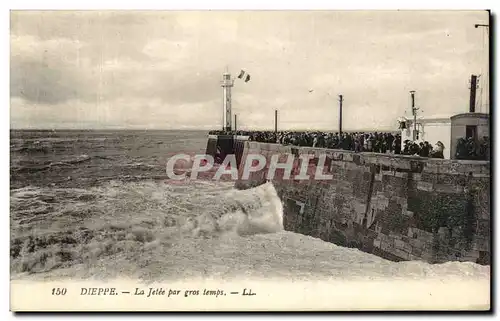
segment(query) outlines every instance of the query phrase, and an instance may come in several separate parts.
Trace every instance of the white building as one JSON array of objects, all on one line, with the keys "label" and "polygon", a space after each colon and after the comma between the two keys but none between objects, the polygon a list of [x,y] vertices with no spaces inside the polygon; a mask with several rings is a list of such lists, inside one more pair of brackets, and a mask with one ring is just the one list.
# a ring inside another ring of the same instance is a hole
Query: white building
[{"label": "white building", "polygon": [[[451,159],[451,148],[450,144],[451,140],[451,115],[436,115],[431,117],[423,116],[417,116],[416,126],[417,132],[415,142],[419,143],[427,141],[434,147],[439,140],[443,143],[445,148],[443,152],[445,159]],[[408,140],[413,141],[414,139],[414,121],[413,117],[402,117],[399,121],[404,123],[406,127],[401,129],[401,146],[404,147],[404,141]]]}]

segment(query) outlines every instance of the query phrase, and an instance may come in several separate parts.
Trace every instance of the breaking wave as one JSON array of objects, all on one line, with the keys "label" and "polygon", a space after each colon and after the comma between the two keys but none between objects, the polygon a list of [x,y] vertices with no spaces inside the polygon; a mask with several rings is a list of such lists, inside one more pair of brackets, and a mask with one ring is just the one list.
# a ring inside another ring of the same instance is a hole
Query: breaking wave
[{"label": "breaking wave", "polygon": [[273,233],[283,230],[283,207],[274,187],[271,183],[267,183],[256,188],[242,191],[237,190],[233,190],[221,195],[220,203],[216,207],[204,212],[193,221],[191,221],[187,224],[188,228],[192,230],[195,235],[209,235],[218,232],[231,232],[241,235],[251,235],[261,233]]},{"label": "breaking wave", "polygon": [[112,181],[91,189],[43,188],[29,186],[11,191],[12,227],[11,248],[12,270],[14,274],[25,273],[29,274],[46,272],[110,260],[117,256],[137,255],[148,249],[156,247],[169,247],[184,242],[201,242],[208,239],[218,239],[226,237],[243,237],[252,235],[278,232],[283,230],[283,209],[279,198],[271,182],[253,189],[241,191],[233,189],[230,184],[220,183],[216,185],[201,181],[172,184],[165,182],[155,182],[151,181],[131,182]]}]

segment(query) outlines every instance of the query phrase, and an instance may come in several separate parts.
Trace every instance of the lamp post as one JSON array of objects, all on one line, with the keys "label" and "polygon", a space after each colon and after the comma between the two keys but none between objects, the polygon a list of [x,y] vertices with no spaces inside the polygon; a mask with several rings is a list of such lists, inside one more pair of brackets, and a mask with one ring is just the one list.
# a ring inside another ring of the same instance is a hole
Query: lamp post
[{"label": "lamp post", "polygon": [[415,105],[415,91],[413,90],[411,91],[410,92],[411,96],[411,100],[413,119],[414,124],[413,135],[413,141],[416,141],[417,139],[417,110],[420,108],[416,108]]},{"label": "lamp post", "polygon": [[[489,66],[489,41],[488,43],[488,50],[486,51],[487,55],[486,60],[485,75],[480,75],[482,76],[480,79],[483,84],[483,86],[479,85],[481,89],[480,94],[480,99],[481,103],[480,107],[482,110],[483,92],[483,88],[485,92],[485,108],[484,112],[488,112],[489,110],[489,71],[488,72]],[[474,26],[476,29],[481,28],[485,30],[487,35],[489,36],[489,27],[491,27],[487,24],[475,24]],[[484,37],[483,39],[483,47],[484,45]],[[485,66],[483,64],[483,66],[481,69]],[[472,83],[471,86],[472,88]]]},{"label": "lamp post", "polygon": [[339,96],[339,136],[342,137],[342,116],[343,100],[343,96],[341,93]]}]

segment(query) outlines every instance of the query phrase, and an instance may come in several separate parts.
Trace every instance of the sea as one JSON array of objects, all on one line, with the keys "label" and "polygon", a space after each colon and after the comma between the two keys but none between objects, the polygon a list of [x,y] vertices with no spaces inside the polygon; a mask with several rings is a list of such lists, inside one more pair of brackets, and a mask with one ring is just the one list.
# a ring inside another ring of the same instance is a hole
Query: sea
[{"label": "sea", "polygon": [[449,286],[449,296],[457,295],[458,287],[484,289],[477,293],[464,293],[471,304],[480,304],[473,299],[489,300],[490,267],[468,262],[453,262],[434,264],[419,261],[407,262],[394,262],[351,248],[346,248],[308,236],[283,230],[283,206],[271,182],[248,190],[237,190],[231,181],[195,180],[171,181],[166,174],[166,161],[176,153],[196,154],[205,152],[207,131],[120,131],[64,130],[48,131],[12,130],[10,140],[10,260],[11,280],[101,280],[126,277],[146,281],[161,281],[205,278],[231,280],[252,279],[316,282],[381,282],[385,284],[417,282],[429,289],[436,284]]}]

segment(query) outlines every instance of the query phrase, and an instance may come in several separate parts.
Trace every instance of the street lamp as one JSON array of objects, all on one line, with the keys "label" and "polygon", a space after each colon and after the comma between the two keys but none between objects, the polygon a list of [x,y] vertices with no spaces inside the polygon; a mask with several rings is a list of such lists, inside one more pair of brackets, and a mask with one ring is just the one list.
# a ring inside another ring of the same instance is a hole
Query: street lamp
[{"label": "street lamp", "polygon": [[489,25],[483,24],[475,24],[475,26],[474,24],[475,28],[482,27],[489,28]]}]

